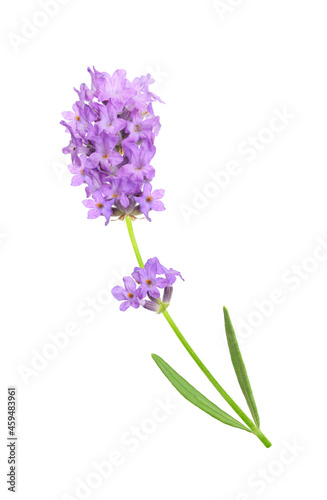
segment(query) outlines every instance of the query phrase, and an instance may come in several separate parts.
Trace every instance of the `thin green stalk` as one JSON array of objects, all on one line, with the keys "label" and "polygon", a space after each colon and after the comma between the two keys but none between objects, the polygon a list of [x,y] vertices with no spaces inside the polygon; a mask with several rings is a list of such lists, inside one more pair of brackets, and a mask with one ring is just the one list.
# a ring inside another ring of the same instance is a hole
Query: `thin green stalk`
[{"label": "thin green stalk", "polygon": [[135,236],[132,224],[131,218],[128,215],[126,218],[126,222],[128,231],[136,257],[138,263],[140,267],[144,268],[144,264],[138,247]]},{"label": "thin green stalk", "polygon": [[[271,444],[261,431],[225,391],[197,355],[188,343],[171,317],[166,309],[162,313],[179,340],[195,362],[211,383],[225,400],[243,421],[268,449],[271,445]],[[126,223],[137,261],[140,267],[144,268],[144,265],[136,240],[130,217],[126,217]]]}]

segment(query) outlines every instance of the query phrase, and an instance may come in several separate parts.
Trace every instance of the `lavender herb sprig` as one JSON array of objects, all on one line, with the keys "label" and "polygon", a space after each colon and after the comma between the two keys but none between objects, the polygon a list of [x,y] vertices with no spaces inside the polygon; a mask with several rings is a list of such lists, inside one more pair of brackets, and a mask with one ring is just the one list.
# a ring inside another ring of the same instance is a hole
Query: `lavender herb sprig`
[{"label": "lavender herb sprig", "polygon": [[157,257],[150,258],[144,265],[134,234],[133,221],[140,218],[150,221],[149,212],[166,210],[162,201],[164,189],[153,189],[152,182],[155,176],[155,170],[151,164],[156,151],[154,141],[160,129],[160,119],[153,112],[153,102],[162,100],[149,90],[149,85],[154,82],[150,74],[128,81],[125,70],[118,70],[111,76],[107,73],[88,68],[91,79],[91,89],[84,82],[77,91],[78,97],[71,111],[64,112],[62,124],[70,135],[69,144],[62,150],[66,154],[70,154],[72,163],[68,168],[73,175],[71,184],[75,186],[84,185],[86,194],[83,204],[88,210],[88,219],[104,217],[106,226],[112,220],[125,220],[138,265],[130,275],[123,278],[123,286],[113,287],[112,294],[120,303],[120,310],[125,311],[131,307],[136,309],[142,307],[152,312],[163,315],[182,344],[206,377],[244,423],[240,422],[220,409],[192,386],[159,356],[152,354],[155,362],[174,387],[190,402],[219,421],[254,434],[268,448],[271,444],[261,431],[258,412],[248,377],[228,311],[224,308],[225,329],[232,362],[241,388],[252,416],[252,421],[224,390],[187,342],[167,310],[172,299],[173,287],[178,277],[183,280],[180,272],[162,265]]}]

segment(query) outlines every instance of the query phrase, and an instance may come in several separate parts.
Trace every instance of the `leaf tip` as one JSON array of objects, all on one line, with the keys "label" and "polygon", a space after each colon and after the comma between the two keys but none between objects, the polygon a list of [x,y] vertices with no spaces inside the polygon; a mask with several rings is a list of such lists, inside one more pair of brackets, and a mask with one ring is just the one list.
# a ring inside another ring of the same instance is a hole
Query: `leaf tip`
[{"label": "leaf tip", "polygon": [[226,307],[224,306],[223,305],[223,309],[225,324],[228,320],[230,323],[230,318],[229,313]]},{"label": "leaf tip", "polygon": [[151,355],[152,359],[156,362],[157,365],[160,361],[163,361],[162,358],[159,358],[161,357],[153,353]]}]

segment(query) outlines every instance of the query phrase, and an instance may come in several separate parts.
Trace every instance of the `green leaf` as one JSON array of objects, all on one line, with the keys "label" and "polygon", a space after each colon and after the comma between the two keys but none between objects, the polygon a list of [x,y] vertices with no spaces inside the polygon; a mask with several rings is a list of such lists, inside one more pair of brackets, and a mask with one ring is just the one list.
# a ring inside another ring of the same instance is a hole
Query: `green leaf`
[{"label": "green leaf", "polygon": [[197,407],[218,420],[228,425],[242,429],[251,432],[248,428],[229,415],[219,408],[198,391],[183,378],[170,366],[160,357],[156,354],[152,354],[152,357],[162,372],[182,396]]},{"label": "green leaf", "polygon": [[223,309],[224,313],[225,327],[229,350],[231,358],[238,381],[246,400],[248,406],[250,410],[255,423],[258,429],[260,425],[260,421],[258,412],[247,373],[245,366],[239,347],[235,332],[231,322],[229,314],[225,306]]}]

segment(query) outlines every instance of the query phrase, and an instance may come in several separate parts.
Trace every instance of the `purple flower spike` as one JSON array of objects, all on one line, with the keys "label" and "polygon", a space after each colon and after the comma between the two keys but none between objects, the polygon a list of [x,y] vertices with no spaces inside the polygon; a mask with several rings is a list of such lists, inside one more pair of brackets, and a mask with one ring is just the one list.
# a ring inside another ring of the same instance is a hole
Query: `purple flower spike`
[{"label": "purple flower spike", "polygon": [[118,301],[123,301],[120,307],[120,311],[126,311],[130,306],[134,308],[138,308],[142,303],[142,294],[140,288],[136,289],[136,284],[134,280],[130,277],[123,277],[125,288],[121,286],[117,286],[112,289],[112,294]]},{"label": "purple flower spike", "polygon": [[128,215],[133,220],[144,215],[150,220],[148,215],[150,210],[162,211],[164,207],[160,199],[165,194],[163,190],[152,191],[150,183],[155,176],[155,170],[151,164],[156,151],[154,141],[160,129],[160,119],[153,112],[153,101],[163,102],[156,95],[149,91],[149,85],[155,81],[148,75],[129,81],[126,76],[126,71],[121,69],[114,72],[112,76],[107,73],[88,68],[91,79],[91,89],[84,82],[76,91],[79,99],[73,104],[72,110],[63,112],[64,119],[60,122],[71,136],[69,144],[63,149],[63,153],[71,155],[72,163],[68,168],[73,176],[71,184],[75,187],[86,183],[86,195],[93,198],[83,203],[89,209],[88,218],[94,218],[104,214],[107,224],[111,217],[123,221]]}]

